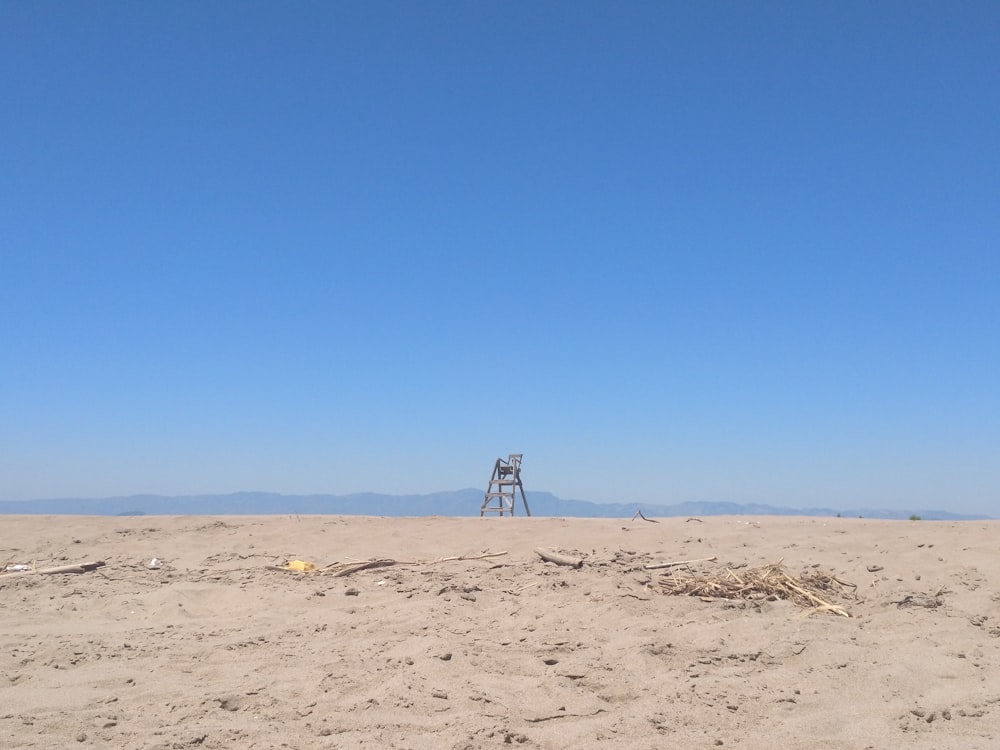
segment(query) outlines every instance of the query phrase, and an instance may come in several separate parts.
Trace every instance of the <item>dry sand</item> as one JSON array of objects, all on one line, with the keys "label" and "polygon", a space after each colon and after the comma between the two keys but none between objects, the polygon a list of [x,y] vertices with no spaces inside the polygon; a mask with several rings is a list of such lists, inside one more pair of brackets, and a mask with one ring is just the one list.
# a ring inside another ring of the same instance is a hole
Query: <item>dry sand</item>
[{"label": "dry sand", "polygon": [[[994,749],[1000,737],[1000,522],[953,523],[768,517],[638,520],[521,518],[205,517],[24,517],[0,516],[0,562],[33,562],[39,567],[101,559],[107,566],[81,575],[0,575],[0,748],[590,748]],[[692,564],[690,570],[712,576],[783,560],[789,573],[825,572],[857,585],[857,599],[837,599],[852,617],[809,611],[784,600],[715,600],[662,594],[661,579],[687,569],[647,570],[645,564],[712,557],[718,562]],[[380,558],[414,562],[490,551],[503,556],[367,569],[337,578],[331,573],[292,574],[267,568],[296,557],[319,565]],[[580,569],[543,562],[533,551],[538,546],[580,555],[586,560]],[[153,556],[165,561],[159,570],[145,567]]]}]

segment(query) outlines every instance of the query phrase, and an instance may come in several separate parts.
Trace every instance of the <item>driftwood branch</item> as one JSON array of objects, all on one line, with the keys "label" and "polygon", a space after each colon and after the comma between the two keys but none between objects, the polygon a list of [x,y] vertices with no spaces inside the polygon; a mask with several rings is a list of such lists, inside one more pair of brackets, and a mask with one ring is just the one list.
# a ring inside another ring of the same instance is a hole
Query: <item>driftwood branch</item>
[{"label": "driftwood branch", "polygon": [[605,709],[599,707],[596,711],[584,714],[568,713],[561,712],[557,714],[546,715],[535,717],[527,717],[525,720],[529,723],[538,723],[567,718],[583,718],[597,715],[605,712]]},{"label": "driftwood branch", "polygon": [[545,561],[554,563],[558,565],[566,566],[576,568],[582,567],[583,563],[582,559],[564,555],[542,548],[537,548],[534,552]]},{"label": "driftwood branch", "polygon": [[3,577],[14,577],[30,575],[74,574],[80,574],[93,571],[107,564],[103,561],[93,561],[39,569],[27,571],[21,571],[3,574]]},{"label": "driftwood branch", "polygon": [[459,561],[478,560],[504,556],[508,554],[507,550],[498,552],[485,552],[475,555],[466,555],[446,557],[420,563],[411,563],[413,564],[428,565],[452,561]]},{"label": "driftwood branch", "polygon": [[[428,561],[399,561],[391,559],[379,559],[342,563],[332,563],[322,568],[318,568],[308,572],[317,574],[326,573],[334,577],[345,577],[363,570],[396,566],[425,566],[454,561],[480,560],[508,555],[507,551],[495,552],[487,551],[479,554],[444,557]],[[274,565],[267,565],[267,569],[281,572],[302,574],[302,571],[292,570],[284,566]]]},{"label": "driftwood branch", "polygon": [[343,565],[334,564],[323,569],[325,573],[332,571],[333,577],[343,577],[362,570],[393,566],[424,566],[438,564],[443,562],[477,560],[492,558],[509,554],[505,551],[499,552],[485,552],[475,555],[450,556],[428,561],[399,561],[387,559],[365,561]]},{"label": "driftwood branch", "polygon": [[650,519],[644,516],[641,510],[637,510],[633,516],[631,520],[634,521],[637,517],[643,519],[641,520],[654,523],[658,523],[659,521],[654,519]]},{"label": "driftwood branch", "polygon": [[362,570],[374,568],[387,567],[399,564],[395,561],[390,559],[383,559],[381,560],[372,560],[343,566],[336,570],[332,573],[333,577],[343,577]]},{"label": "driftwood branch", "polygon": [[650,570],[661,569],[690,564],[704,562],[713,562],[717,560],[717,556],[711,556],[713,557],[698,559],[650,564],[644,565],[644,569]]}]

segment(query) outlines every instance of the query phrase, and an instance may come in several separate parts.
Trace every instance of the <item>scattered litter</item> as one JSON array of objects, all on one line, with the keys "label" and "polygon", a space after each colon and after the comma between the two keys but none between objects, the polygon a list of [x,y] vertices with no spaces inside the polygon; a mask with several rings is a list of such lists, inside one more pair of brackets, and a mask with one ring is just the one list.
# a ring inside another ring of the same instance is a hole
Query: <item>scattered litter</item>
[{"label": "scattered litter", "polygon": [[162,561],[154,557],[147,563],[146,568],[153,570],[158,569],[162,567]]},{"label": "scattered litter", "polygon": [[30,565],[24,564],[8,564],[5,568],[5,572],[24,572],[29,571],[32,569]]},{"label": "scattered litter", "polygon": [[299,573],[316,572],[316,566],[314,563],[295,559],[287,561],[280,565],[274,565],[268,566],[269,569],[287,572]]}]

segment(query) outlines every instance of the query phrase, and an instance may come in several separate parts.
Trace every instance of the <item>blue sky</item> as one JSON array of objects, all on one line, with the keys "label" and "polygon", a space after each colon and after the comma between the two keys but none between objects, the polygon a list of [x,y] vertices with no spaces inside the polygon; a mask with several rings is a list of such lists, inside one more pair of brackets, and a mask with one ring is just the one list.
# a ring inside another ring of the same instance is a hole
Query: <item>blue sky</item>
[{"label": "blue sky", "polygon": [[526,487],[596,501],[732,500],[802,507],[932,508],[995,514],[1000,508],[1000,8],[993,2],[684,3],[604,2],[3,3],[0,18],[0,500],[142,493],[428,491],[485,485],[496,456],[522,452]]}]

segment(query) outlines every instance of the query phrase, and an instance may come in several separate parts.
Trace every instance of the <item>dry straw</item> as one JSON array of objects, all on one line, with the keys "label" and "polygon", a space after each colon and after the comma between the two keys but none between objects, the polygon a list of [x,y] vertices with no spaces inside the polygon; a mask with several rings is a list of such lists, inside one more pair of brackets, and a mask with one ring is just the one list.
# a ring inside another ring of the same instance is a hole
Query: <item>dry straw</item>
[{"label": "dry straw", "polygon": [[828,600],[846,596],[850,588],[852,596],[857,585],[842,581],[834,576],[814,571],[795,577],[786,572],[780,560],[767,565],[736,571],[728,567],[723,571],[706,574],[683,574],[676,572],[661,577],[659,584],[663,594],[697,596],[703,599],[718,599],[769,600],[782,599],[810,609],[809,615],[815,612],[828,612],[845,617],[851,616],[843,607],[833,604]]}]

